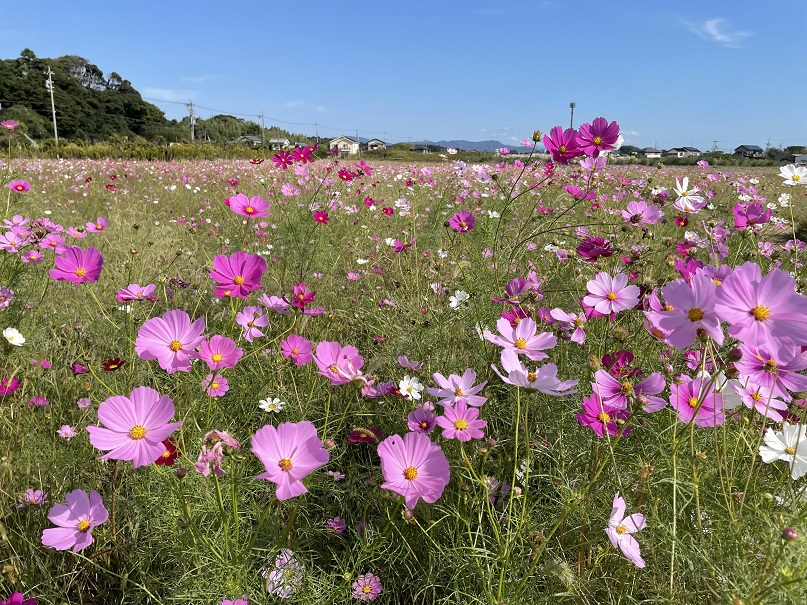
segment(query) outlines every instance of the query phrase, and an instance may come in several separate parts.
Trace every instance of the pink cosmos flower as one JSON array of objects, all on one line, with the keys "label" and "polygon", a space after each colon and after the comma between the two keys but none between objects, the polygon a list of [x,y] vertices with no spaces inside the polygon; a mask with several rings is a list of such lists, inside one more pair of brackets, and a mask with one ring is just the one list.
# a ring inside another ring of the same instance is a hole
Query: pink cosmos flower
[{"label": "pink cosmos flower", "polygon": [[735,218],[735,229],[739,230],[749,226],[753,227],[759,225],[764,224],[770,221],[772,214],[771,209],[765,209],[760,203],[753,203],[749,204],[737,203],[733,208],[732,212]]},{"label": "pink cosmos flower", "polygon": [[229,198],[229,208],[237,214],[253,218],[265,217],[271,215],[268,211],[269,203],[260,196],[256,196],[249,198],[241,192],[236,195]]},{"label": "pink cosmos flower", "polygon": [[77,435],[75,428],[69,425],[65,424],[60,427],[56,432],[58,436],[68,441]]},{"label": "pink cosmos flower", "polygon": [[611,242],[600,237],[588,237],[575,249],[587,262],[594,263],[601,257],[606,258],[612,256],[613,252]]},{"label": "pink cosmos flower", "polygon": [[628,285],[628,276],[621,272],[612,277],[606,272],[598,272],[594,279],[587,282],[588,295],[583,298],[584,303],[603,315],[612,317],[618,312],[630,309],[638,304],[640,289],[634,285]]},{"label": "pink cosmos flower", "polygon": [[546,332],[536,333],[536,322],[530,318],[525,318],[513,329],[508,320],[501,318],[497,322],[497,328],[501,336],[495,335],[488,330],[483,331],[483,338],[497,345],[513,351],[518,354],[523,354],[533,361],[537,361],[549,357],[541,350],[552,349],[557,343],[557,339],[553,334]]},{"label": "pink cosmos flower", "polygon": [[142,301],[147,300],[152,301],[156,301],[157,297],[152,294],[156,290],[156,285],[150,284],[142,287],[138,284],[130,284],[125,288],[121,288],[116,294],[116,298],[119,302],[124,303],[134,301]]},{"label": "pink cosmos flower", "polygon": [[658,222],[662,215],[657,206],[651,204],[649,205],[643,201],[632,201],[627,204],[626,210],[621,211],[622,216],[629,224],[637,226],[645,226],[652,225]]},{"label": "pink cosmos flower", "polygon": [[14,392],[19,388],[20,382],[18,379],[12,377],[6,376],[2,376],[0,379],[0,396],[4,396],[10,394]]},{"label": "pink cosmos flower", "polygon": [[77,246],[71,246],[64,251],[63,255],[55,257],[55,263],[56,267],[50,270],[49,274],[55,281],[68,281],[79,284],[98,281],[103,264],[103,258],[98,250],[93,247],[83,250]]},{"label": "pink cosmos flower", "polygon": [[234,601],[227,599],[222,599],[221,605],[248,605],[248,595],[244,594],[241,599],[237,599]]},{"label": "pink cosmos flower", "polygon": [[229,369],[234,368],[243,355],[243,349],[238,347],[232,339],[219,335],[212,335],[208,341],[202,342],[199,352],[199,357],[204,360],[211,370]]},{"label": "pink cosmos flower", "polygon": [[723,400],[722,395],[715,392],[713,384],[709,384],[710,380],[700,377],[694,379],[684,376],[684,382],[680,384],[673,383],[670,387],[671,395],[670,404],[677,411],[679,421],[688,424],[692,421],[696,426],[711,427],[724,423]]},{"label": "pink cosmos flower", "polygon": [[165,448],[162,442],[173,432],[182,425],[182,422],[168,422],[174,416],[175,410],[171,398],[147,386],[141,386],[132,390],[129,397],[113,396],[100,404],[98,411],[98,419],[106,428],[95,426],[87,426],[90,437],[90,443],[97,449],[109,451],[100,459],[132,460],[135,468],[153,463],[163,454]]},{"label": "pink cosmos flower", "polygon": [[316,291],[308,290],[304,283],[298,283],[291,287],[292,303],[295,308],[303,309],[313,303],[316,295]]},{"label": "pink cosmos flower", "polygon": [[290,334],[287,338],[281,341],[280,345],[281,353],[285,358],[290,359],[298,366],[303,366],[313,359],[311,352],[313,349],[313,343],[296,334]]},{"label": "pink cosmos flower", "polygon": [[476,373],[469,368],[464,371],[462,377],[452,374],[447,378],[439,373],[434,373],[433,378],[440,388],[427,388],[427,392],[431,395],[440,399],[437,403],[444,406],[451,406],[460,401],[464,401],[468,405],[476,407],[482,406],[488,399],[483,396],[477,395],[484,387],[488,381],[484,381],[478,385],[472,386],[476,379]]},{"label": "pink cosmos flower", "polygon": [[92,232],[99,233],[105,231],[108,224],[108,220],[102,217],[98,217],[96,222],[86,222],[86,228],[87,232]]},{"label": "pink cosmos flower", "polygon": [[645,517],[637,512],[625,518],[626,502],[617,492],[614,499],[608,526],[605,531],[614,548],[620,549],[624,556],[640,568],[645,568],[645,562],[641,557],[639,544],[633,536],[633,534],[645,528],[646,522]]},{"label": "pink cosmos flower", "polygon": [[6,186],[11,190],[20,193],[26,192],[30,190],[30,183],[24,180],[13,180]]},{"label": "pink cosmos flower", "polygon": [[2,128],[6,130],[12,130],[16,129],[19,125],[19,123],[18,123],[13,120],[5,120],[1,122],[0,123],[0,128]]},{"label": "pink cosmos flower", "polygon": [[217,255],[213,261],[213,268],[209,273],[210,278],[219,284],[214,291],[214,295],[221,298],[228,297],[248,298],[250,292],[262,288],[260,281],[266,269],[266,262],[260,255],[243,252],[234,252],[231,256]]},{"label": "pink cosmos flower", "polygon": [[560,125],[552,128],[549,134],[544,136],[543,143],[552,156],[552,161],[566,165],[570,159],[582,156],[586,153],[580,147],[578,141],[578,132],[572,128],[564,130]]},{"label": "pink cosmos flower", "polygon": [[742,344],[740,348],[742,358],[734,364],[742,378],[748,378],[751,382],[773,390],[774,395],[788,401],[792,400],[789,391],[796,392],[807,390],[807,376],[796,373],[807,368],[807,352],[793,345],[784,345],[776,349],[771,349],[767,346],[757,347]]},{"label": "pink cosmos flower", "polygon": [[202,446],[197,460],[195,464],[195,470],[207,478],[211,471],[211,462],[213,473],[218,476],[222,476],[226,474],[221,467],[223,460],[224,454],[234,450],[240,449],[240,442],[225,431],[212,430],[205,434],[202,440]]},{"label": "pink cosmos flower", "polygon": [[73,552],[78,552],[90,546],[93,542],[92,529],[108,520],[108,511],[104,506],[101,496],[95,491],[91,491],[89,495],[81,490],[74,490],[65,496],[66,504],[55,504],[48,513],[49,520],[59,527],[44,529],[41,539],[43,545],[59,550],[66,550],[72,547]]},{"label": "pink cosmos flower", "polygon": [[0,285],[0,310],[7,309],[14,298],[14,292],[10,289],[5,286]]},{"label": "pink cosmos flower", "polygon": [[669,334],[666,338],[667,342],[678,349],[684,350],[693,344],[699,330],[705,332],[719,345],[723,344],[724,336],[718,315],[715,311],[716,295],[716,287],[714,282],[708,275],[691,275],[689,284],[683,279],[678,279],[665,285],[662,289],[664,299],[674,310],[644,312],[651,323]]},{"label": "pink cosmos flower", "polygon": [[[14,592],[9,595],[8,598],[0,603],[0,605],[37,605],[38,602],[36,598],[25,599],[24,593]],[[1,127],[3,123],[0,123]]]},{"label": "pink cosmos flower", "polygon": [[236,315],[236,323],[243,327],[243,336],[250,344],[256,338],[264,337],[264,333],[259,329],[268,325],[269,319],[260,307],[254,306],[248,306]]},{"label": "pink cosmos flower", "polygon": [[380,578],[370,573],[358,575],[357,580],[352,583],[353,592],[352,596],[358,600],[369,601],[376,599],[383,590],[381,583]]},{"label": "pink cosmos flower", "polygon": [[590,428],[599,438],[603,438],[606,431],[612,436],[621,435],[627,436],[631,431],[631,427],[625,427],[624,423],[630,416],[630,412],[626,409],[621,409],[602,402],[598,394],[595,392],[583,399],[582,404],[583,412],[576,415],[577,420],[582,426]]},{"label": "pink cosmos flower", "polygon": [[257,300],[269,310],[279,314],[289,315],[290,311],[288,309],[290,305],[285,299],[277,296],[268,296],[264,294]]},{"label": "pink cosmos flower", "polygon": [[258,430],[252,440],[252,450],[268,470],[256,477],[269,480],[277,484],[276,496],[280,501],[298,496],[308,491],[300,480],[329,461],[329,452],[323,447],[323,443],[317,436],[316,428],[309,420],[296,423],[283,423],[276,427],[267,425]]},{"label": "pink cosmos flower", "polygon": [[439,446],[431,442],[427,435],[409,431],[403,438],[396,434],[387,438],[379,444],[377,450],[381,463],[382,471],[385,481],[381,486],[403,496],[407,508],[413,509],[420,498],[429,503],[434,503],[439,499],[450,479],[450,470],[448,460]]},{"label": "pink cosmos flower", "polygon": [[598,117],[590,124],[586,123],[581,125],[577,137],[577,143],[584,153],[592,157],[598,157],[601,151],[609,150],[613,150],[619,136],[619,125],[614,121],[610,123],[603,117]]},{"label": "pink cosmos flower", "polygon": [[456,439],[463,442],[484,437],[484,433],[482,429],[487,425],[486,421],[478,419],[479,413],[479,409],[472,407],[468,407],[464,400],[459,400],[453,407],[446,405],[444,408],[444,415],[437,418],[437,423],[443,430],[443,437],[449,439]]},{"label": "pink cosmos flower", "polygon": [[807,344],[807,323],[803,319],[807,314],[807,298],[795,292],[795,279],[782,270],[774,269],[762,278],[760,267],[756,263],[748,262],[736,268],[716,291],[715,310],[719,318],[729,324],[728,334],[748,345],[776,350],[781,347]]},{"label": "pink cosmos flower", "polygon": [[276,167],[280,168],[284,170],[289,166],[293,165],[294,161],[292,157],[291,153],[284,151],[280,151],[271,158]]},{"label": "pink cosmos flower", "polygon": [[584,327],[587,322],[585,315],[576,313],[568,313],[559,308],[555,308],[550,311],[550,315],[553,319],[562,323],[562,327],[566,333],[572,332],[568,336],[564,333],[564,338],[568,338],[571,342],[582,344],[586,339],[586,335]]},{"label": "pink cosmos flower", "polygon": [[206,394],[211,397],[223,397],[229,389],[228,382],[226,379],[219,374],[213,375],[212,373],[207,375],[201,384]]},{"label": "pink cosmos flower", "polygon": [[783,421],[787,413],[788,405],[786,402],[775,398],[774,393],[771,389],[753,383],[749,381],[744,385],[740,384],[733,385],[734,389],[740,397],[744,405],[748,408],[771,419],[775,422],[779,422]]},{"label": "pink cosmos flower", "polygon": [[65,245],[65,238],[59,234],[49,233],[38,243],[41,250],[52,250],[58,255],[62,254],[68,249]]},{"label": "pink cosmos flower", "polygon": [[410,430],[415,432],[427,434],[431,433],[437,424],[437,417],[427,406],[420,406],[407,416],[407,425]]},{"label": "pink cosmos flower", "polygon": [[466,210],[461,210],[460,212],[456,213],[447,221],[448,225],[454,230],[461,233],[466,233],[473,229],[476,223],[475,216],[470,212]]},{"label": "pink cosmos flower", "polygon": [[179,371],[187,372],[191,370],[190,360],[200,356],[195,350],[204,339],[203,333],[205,326],[204,318],[200,318],[192,323],[187,313],[181,310],[167,311],[162,317],[154,317],[149,319],[140,327],[135,344],[136,351],[140,358],[146,360],[158,360],[159,365],[169,374]]},{"label": "pink cosmos flower", "polygon": [[520,361],[518,356],[513,350],[503,350],[501,354],[502,366],[507,375],[503,375],[495,365],[490,365],[495,373],[506,383],[519,387],[538,391],[551,396],[563,396],[575,393],[574,387],[578,384],[578,380],[569,380],[561,382],[557,377],[557,367],[553,364],[546,364],[532,371],[528,370]]},{"label": "pink cosmos flower", "polygon": [[24,492],[23,496],[18,497],[18,503],[17,508],[20,509],[30,506],[39,506],[47,503],[47,494],[41,490],[34,490],[33,488],[29,488]]},{"label": "pink cosmos flower", "polygon": [[423,365],[422,362],[410,361],[406,355],[398,356],[397,361],[402,368],[414,371],[418,371],[421,367]]},{"label": "pink cosmos flower", "polygon": [[618,409],[627,409],[628,405],[635,400],[641,401],[643,409],[650,414],[666,407],[668,401],[656,396],[666,388],[666,382],[663,376],[657,372],[653,372],[646,378],[636,384],[627,377],[622,377],[620,382],[610,373],[601,369],[595,372],[595,382],[591,384],[593,389],[604,402]]},{"label": "pink cosmos flower", "polygon": [[349,345],[343,347],[337,342],[322,341],[317,345],[313,360],[319,369],[319,374],[329,379],[334,386],[346,384],[357,379],[361,380],[363,376],[360,370],[364,363],[363,358],[358,354],[358,350],[354,347]]}]

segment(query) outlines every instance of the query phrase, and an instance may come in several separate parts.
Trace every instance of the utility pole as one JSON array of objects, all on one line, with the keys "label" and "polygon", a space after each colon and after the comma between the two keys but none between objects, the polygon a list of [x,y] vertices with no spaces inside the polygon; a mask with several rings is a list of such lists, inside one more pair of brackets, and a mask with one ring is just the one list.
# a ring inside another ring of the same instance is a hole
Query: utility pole
[{"label": "utility pole", "polygon": [[358,155],[361,156],[361,145],[359,137],[359,132],[357,128],[356,133],[356,139],[358,147]]},{"label": "utility pole", "polygon": [[195,119],[193,105],[192,100],[187,104],[186,104],[189,109],[189,118],[191,133],[191,141],[194,141],[195,135]]},{"label": "utility pole", "polygon": [[717,150],[717,143],[720,141],[716,140],[713,140],[712,154],[715,154]]},{"label": "utility pole", "polygon": [[318,127],[318,123],[315,123],[316,139],[317,146],[319,144],[320,140],[319,141]]},{"label": "utility pole", "polygon": [[264,118],[263,109],[261,115],[260,113],[261,123],[262,147],[263,145],[264,149],[266,145],[265,138],[265,133]]},{"label": "utility pole", "polygon": [[50,66],[48,66],[48,79],[46,83],[46,88],[50,93],[52,111],[54,134],[55,141],[57,152],[58,154],[58,135],[57,128],[55,107],[53,86],[52,77],[52,71]]},{"label": "utility pole", "polygon": [[570,128],[573,128],[573,120],[574,110],[576,106],[576,102],[571,102],[569,105],[571,115],[570,118]]}]

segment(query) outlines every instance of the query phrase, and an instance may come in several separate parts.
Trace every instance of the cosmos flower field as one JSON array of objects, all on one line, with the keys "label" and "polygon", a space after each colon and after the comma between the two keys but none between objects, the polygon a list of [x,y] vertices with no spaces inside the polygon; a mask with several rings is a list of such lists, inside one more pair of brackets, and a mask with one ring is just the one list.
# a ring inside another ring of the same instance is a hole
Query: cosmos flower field
[{"label": "cosmos flower field", "polygon": [[[0,457],[0,603],[199,603],[523,603],[803,603],[807,594],[807,402],[807,306],[805,270],[807,168],[651,167],[608,163],[620,127],[599,117],[578,128],[533,135],[552,156],[502,156],[499,164],[473,165],[452,152],[417,165],[339,158],[310,146],[249,161],[173,162],[8,159],[0,165]],[[3,121],[0,136],[12,137],[16,126]]]}]

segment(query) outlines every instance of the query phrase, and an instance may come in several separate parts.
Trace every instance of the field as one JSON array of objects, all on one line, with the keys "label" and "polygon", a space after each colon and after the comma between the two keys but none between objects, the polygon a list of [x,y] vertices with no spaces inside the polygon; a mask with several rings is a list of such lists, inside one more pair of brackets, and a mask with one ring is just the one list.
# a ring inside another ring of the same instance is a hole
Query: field
[{"label": "field", "polygon": [[1,166],[3,212],[0,234],[0,560],[0,600],[16,591],[43,604],[86,603],[218,604],[248,596],[250,602],[437,604],[600,603],[804,603],[807,595],[806,403],[805,253],[807,178],[786,181],[777,168],[609,166],[603,157],[565,165],[528,158],[481,165],[450,155],[419,164],[378,164],[367,158],[338,159],[310,148],[276,160],[171,162],[10,159]]}]

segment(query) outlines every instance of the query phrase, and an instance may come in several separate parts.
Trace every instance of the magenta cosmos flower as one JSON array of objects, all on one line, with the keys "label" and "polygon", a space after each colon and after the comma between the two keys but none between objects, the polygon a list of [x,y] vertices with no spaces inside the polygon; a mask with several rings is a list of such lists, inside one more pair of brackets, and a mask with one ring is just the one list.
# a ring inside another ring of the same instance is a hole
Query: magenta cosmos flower
[{"label": "magenta cosmos flower", "polygon": [[282,423],[276,428],[268,424],[257,431],[252,440],[252,450],[268,470],[256,477],[266,479],[277,484],[276,496],[280,501],[298,496],[308,491],[300,480],[329,461],[329,452],[324,449],[322,441],[318,438],[315,426],[309,420],[296,423]]},{"label": "magenta cosmos flower", "polygon": [[677,411],[679,421],[688,424],[693,421],[696,426],[711,427],[724,423],[723,400],[722,395],[714,391],[714,384],[709,385],[709,380],[703,377],[699,377],[693,380],[688,377],[684,376],[684,381],[681,385],[673,383],[670,388],[671,394],[670,404]]},{"label": "magenta cosmos flower", "polygon": [[7,187],[13,191],[20,193],[26,192],[30,190],[30,185],[27,181],[23,180],[14,180],[9,183]]},{"label": "magenta cosmos flower", "polygon": [[176,371],[190,372],[191,368],[190,360],[200,356],[195,349],[200,345],[204,338],[203,333],[205,326],[204,318],[200,318],[192,323],[187,313],[181,310],[172,310],[159,317],[150,318],[140,328],[135,344],[137,353],[143,360],[152,360],[157,359],[160,367],[170,374]]},{"label": "magenta cosmos flower", "polygon": [[572,128],[564,130],[560,125],[552,128],[549,135],[545,135],[543,139],[544,145],[551,155],[554,162],[566,165],[570,159],[582,156],[585,152],[580,147],[578,141],[578,132]]},{"label": "magenta cosmos flower", "polygon": [[645,517],[637,512],[625,518],[626,503],[617,491],[614,499],[608,526],[605,531],[614,548],[619,548],[625,557],[640,568],[646,567],[640,553],[640,547],[633,534],[645,528],[646,522]]},{"label": "magenta cosmos flower", "polygon": [[484,381],[478,385],[473,385],[476,379],[476,373],[469,368],[464,371],[462,377],[452,374],[447,378],[439,373],[434,373],[433,378],[440,388],[427,388],[427,392],[432,395],[439,398],[438,405],[451,406],[459,401],[463,401],[470,406],[479,407],[483,405],[488,399],[483,396],[477,395],[486,385],[488,381]]},{"label": "magenta cosmos flower", "polygon": [[434,503],[440,498],[450,479],[450,470],[448,461],[441,449],[424,434],[409,432],[402,438],[397,434],[387,438],[379,444],[377,449],[385,482],[381,487],[397,493],[404,497],[405,503],[410,510],[414,508],[419,497],[428,503]]},{"label": "magenta cosmos flower", "polygon": [[447,221],[448,225],[454,230],[461,233],[466,233],[474,228],[476,223],[475,216],[467,210],[461,210],[460,212],[456,213]]},{"label": "magenta cosmos flower", "polygon": [[313,349],[313,343],[302,337],[296,334],[290,334],[288,337],[280,342],[281,353],[285,358],[290,359],[298,366],[303,366],[313,359],[311,352]]},{"label": "magenta cosmos flower", "polygon": [[783,346],[807,344],[807,322],[803,321],[807,313],[807,298],[796,293],[794,277],[776,268],[763,277],[757,263],[748,262],[734,269],[716,291],[715,310],[720,319],[729,323],[728,334],[748,345],[776,349]]},{"label": "magenta cosmos flower", "polygon": [[2,601],[1,605],[38,605],[38,602],[36,598],[25,599],[24,593],[15,592],[10,594],[6,600]]},{"label": "magenta cosmos flower", "polygon": [[357,580],[352,583],[353,593],[353,597],[359,600],[369,601],[376,599],[383,589],[381,583],[380,578],[370,573],[358,575]]},{"label": "magenta cosmos flower", "polygon": [[483,333],[483,338],[507,350],[511,350],[518,354],[523,354],[533,361],[537,361],[549,357],[541,350],[552,349],[557,343],[557,339],[553,334],[546,332],[536,334],[536,322],[531,318],[523,318],[514,329],[506,318],[500,318],[497,322],[497,328],[501,336],[495,335],[486,329]]},{"label": "magenta cosmos flower", "polygon": [[705,274],[691,275],[689,284],[683,279],[678,279],[665,285],[662,289],[662,294],[666,303],[672,306],[674,310],[644,312],[650,322],[665,332],[669,333],[666,339],[669,344],[681,350],[688,348],[693,344],[699,330],[705,332],[719,345],[723,344],[724,336],[718,315],[715,311],[716,295],[716,286],[713,280]]},{"label": "magenta cosmos flower", "polygon": [[243,355],[243,349],[238,347],[234,341],[227,337],[219,335],[213,335],[209,340],[202,342],[199,352],[199,357],[205,361],[211,370],[217,370],[225,368],[230,369],[236,365]]},{"label": "magenta cosmos flower", "polygon": [[487,425],[486,421],[478,419],[479,413],[479,409],[472,407],[468,407],[464,401],[461,400],[456,403],[454,407],[449,406],[445,406],[444,411],[444,415],[437,418],[437,423],[443,430],[443,437],[449,439],[456,439],[463,442],[484,437],[484,433],[482,429]]},{"label": "magenta cosmos flower", "polygon": [[214,258],[213,268],[209,273],[210,278],[219,284],[214,291],[214,295],[221,298],[228,297],[248,298],[249,292],[263,288],[259,283],[266,268],[266,262],[260,255],[247,253],[242,251],[234,253],[230,256],[218,255]]},{"label": "magenta cosmos flower", "polygon": [[613,252],[611,242],[600,237],[588,237],[575,249],[587,262],[594,263],[601,257],[606,258],[612,256]]},{"label": "magenta cosmos flower", "polygon": [[50,276],[56,281],[68,281],[79,284],[98,281],[103,264],[103,258],[98,250],[93,247],[83,250],[77,246],[71,246],[60,256],[55,257],[55,267],[49,271]]},{"label": "magenta cosmos flower", "polygon": [[343,347],[337,342],[322,341],[317,345],[314,356],[314,361],[319,369],[319,374],[328,378],[334,386],[346,384],[356,379],[360,379],[364,376],[361,371],[364,361],[355,347],[348,345]]},{"label": "magenta cosmos flower", "polygon": [[49,520],[59,527],[44,530],[41,539],[43,545],[59,550],[66,550],[72,547],[73,552],[78,552],[91,545],[93,541],[92,532],[93,528],[107,521],[108,517],[108,511],[104,506],[101,496],[95,491],[91,491],[89,495],[81,490],[75,490],[65,495],[66,504],[55,504],[48,513]]},{"label": "magenta cosmos flower", "polygon": [[654,372],[636,384],[627,376],[622,376],[620,381],[610,373],[600,368],[595,374],[595,382],[591,383],[594,390],[604,402],[618,409],[627,409],[628,404],[636,400],[641,401],[645,412],[654,412],[666,407],[667,403],[664,399],[656,396],[666,388],[666,382],[661,373]]},{"label": "magenta cosmos flower", "polygon": [[258,196],[250,198],[240,192],[238,194],[228,199],[230,209],[237,214],[249,217],[256,218],[269,216],[270,213],[268,212],[269,202]]},{"label": "magenta cosmos flower", "polygon": [[620,409],[602,402],[598,394],[595,392],[582,400],[582,412],[576,415],[577,420],[582,426],[590,428],[598,437],[603,438],[606,431],[613,436],[620,434],[627,436],[631,431],[630,427],[621,426],[630,416],[630,412],[625,409]]},{"label": "magenta cosmos flower", "polygon": [[613,316],[617,313],[632,308],[638,304],[640,291],[637,285],[628,285],[628,276],[621,272],[612,277],[606,272],[598,272],[594,279],[587,282],[588,295],[583,298],[583,303],[592,307],[604,316]]},{"label": "magenta cosmos flower", "polygon": [[598,117],[590,124],[586,123],[581,125],[577,137],[577,143],[584,153],[592,157],[597,157],[601,151],[614,149],[619,136],[619,126],[615,121],[610,123],[603,117]]},{"label": "magenta cosmos flower", "polygon": [[260,307],[254,306],[248,306],[236,315],[236,323],[243,327],[243,336],[250,344],[256,338],[264,337],[264,333],[259,329],[267,326],[269,322],[269,318]]},{"label": "magenta cosmos flower", "polygon": [[152,463],[161,457],[165,450],[163,442],[174,431],[181,426],[181,422],[169,422],[174,415],[175,409],[170,397],[160,394],[150,387],[143,386],[133,389],[128,398],[123,396],[113,396],[100,404],[98,411],[98,419],[106,428],[95,426],[87,426],[90,437],[90,442],[95,448],[109,451],[100,459],[132,460],[134,468]]}]

